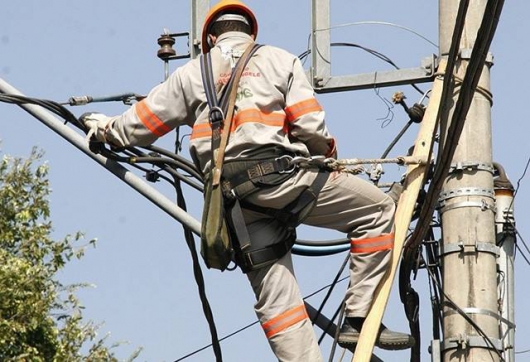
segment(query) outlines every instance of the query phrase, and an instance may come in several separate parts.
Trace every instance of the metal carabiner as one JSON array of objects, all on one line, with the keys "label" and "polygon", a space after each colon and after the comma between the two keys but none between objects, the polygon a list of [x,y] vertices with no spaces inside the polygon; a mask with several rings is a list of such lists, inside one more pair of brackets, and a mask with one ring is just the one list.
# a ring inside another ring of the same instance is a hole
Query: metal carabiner
[{"label": "metal carabiner", "polygon": [[289,168],[287,168],[283,170],[279,170],[278,173],[282,174],[293,173],[297,166],[297,164],[293,162],[294,160],[294,158],[292,156],[288,155],[283,155],[274,159],[275,162],[280,162],[283,160],[287,160],[287,164]]}]

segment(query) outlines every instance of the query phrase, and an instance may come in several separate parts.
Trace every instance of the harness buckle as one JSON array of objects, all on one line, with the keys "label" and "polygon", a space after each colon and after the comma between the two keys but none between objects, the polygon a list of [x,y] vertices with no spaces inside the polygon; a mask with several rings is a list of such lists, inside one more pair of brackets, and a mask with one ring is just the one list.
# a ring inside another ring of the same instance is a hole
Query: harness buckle
[{"label": "harness buckle", "polygon": [[208,117],[210,124],[221,122],[223,121],[225,117],[224,114],[223,109],[218,106],[216,106],[209,109]]},{"label": "harness buckle", "polygon": [[286,174],[294,172],[297,167],[298,163],[293,161],[296,159],[289,155],[282,155],[282,156],[275,158],[275,160],[274,161],[280,164],[280,163],[285,161],[287,163],[286,168],[278,170],[279,175],[280,174]]},{"label": "harness buckle", "polygon": [[331,158],[327,158],[321,155],[310,156],[312,157],[295,156],[291,162],[296,166],[306,168],[310,168],[329,169],[329,164],[334,160]]}]

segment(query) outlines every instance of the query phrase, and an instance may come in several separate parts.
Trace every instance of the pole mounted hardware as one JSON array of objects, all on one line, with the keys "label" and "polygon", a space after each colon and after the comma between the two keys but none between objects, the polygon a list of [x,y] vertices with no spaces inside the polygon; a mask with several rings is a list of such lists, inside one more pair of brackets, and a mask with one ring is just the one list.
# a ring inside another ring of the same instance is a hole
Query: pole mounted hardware
[{"label": "pole mounted hardware", "polygon": [[176,42],[176,38],[186,37],[189,44],[189,32],[175,33],[169,33],[166,28],[157,40],[158,45],[159,44],[160,48],[157,53],[157,57],[164,61],[168,61],[177,59],[181,59],[190,58],[189,50],[186,54],[181,55],[177,55],[176,51],[173,47]]},{"label": "pole mounted hardware", "polygon": [[186,54],[178,55],[176,51],[173,47],[176,42],[176,38],[180,38],[187,37],[188,49],[189,47],[189,40],[190,32],[173,33],[169,33],[168,29],[164,29],[164,33],[156,40],[160,48],[157,52],[157,57],[164,62],[164,71],[165,75],[164,79],[167,79],[169,76],[169,61],[174,60],[191,58],[191,53],[188,51]]}]

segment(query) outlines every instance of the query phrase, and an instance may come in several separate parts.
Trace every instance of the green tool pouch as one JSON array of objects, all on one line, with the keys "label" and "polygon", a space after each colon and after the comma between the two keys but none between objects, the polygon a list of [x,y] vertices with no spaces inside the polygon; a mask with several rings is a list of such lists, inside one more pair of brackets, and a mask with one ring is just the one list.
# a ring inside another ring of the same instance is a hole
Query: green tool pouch
[{"label": "green tool pouch", "polygon": [[204,200],[204,208],[202,216],[201,235],[201,254],[208,268],[213,268],[225,271],[232,260],[233,251],[230,239],[230,235],[225,215],[225,210],[221,184],[214,186],[212,184],[212,170],[205,179]]}]

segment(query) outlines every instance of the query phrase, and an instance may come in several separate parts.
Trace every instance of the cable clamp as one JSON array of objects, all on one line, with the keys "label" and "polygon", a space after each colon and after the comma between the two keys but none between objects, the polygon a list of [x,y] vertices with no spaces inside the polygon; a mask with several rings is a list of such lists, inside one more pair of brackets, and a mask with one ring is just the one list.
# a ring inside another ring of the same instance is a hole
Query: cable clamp
[{"label": "cable clamp", "polygon": [[439,249],[439,255],[444,256],[453,253],[474,252],[478,253],[480,252],[492,254],[496,257],[500,257],[500,248],[493,243],[489,242],[477,242],[474,244],[464,244],[462,241],[457,243],[445,243],[440,244]]},{"label": "cable clamp", "polygon": [[493,165],[488,163],[483,163],[476,161],[465,161],[463,162],[452,163],[448,171],[448,174],[456,173],[460,173],[463,171],[467,171],[478,170],[490,172],[493,175],[495,169]]},{"label": "cable clamp", "polygon": [[445,207],[445,201],[452,198],[464,196],[480,196],[487,197],[493,200],[495,199],[495,193],[493,189],[474,187],[462,187],[464,188],[452,189],[448,190],[440,193],[439,195],[438,202],[440,207]]},{"label": "cable clamp", "polygon": [[[460,58],[466,60],[470,60],[471,58],[472,53],[473,49],[471,48],[463,48],[465,49],[461,49],[459,55]],[[485,60],[486,64],[492,65],[493,63],[493,58],[494,58],[491,52],[488,52]]]},{"label": "cable clamp", "polygon": [[489,204],[486,200],[483,200],[479,201],[466,201],[449,204],[442,207],[438,207],[439,211],[438,211],[440,215],[450,210],[460,208],[475,207],[479,208],[483,211],[490,210],[495,214],[496,212],[496,208],[494,204]]},{"label": "cable clamp", "polygon": [[446,338],[442,343],[442,351],[453,349],[460,349],[464,350],[470,348],[479,347],[477,348],[494,349],[501,352],[504,350],[502,341],[500,339],[488,337],[488,341],[484,337],[478,336],[469,336],[465,334],[459,334],[458,336]]},{"label": "cable clamp", "polygon": [[[506,319],[497,313],[494,312],[487,309],[472,307],[468,307],[466,308],[460,308],[465,314],[469,315],[473,314],[474,315],[484,315],[495,318],[497,320],[507,325],[509,329],[513,329],[517,326],[513,322]],[[459,314],[459,311],[452,309],[450,310],[444,311],[444,316],[450,316],[455,314]]]}]

